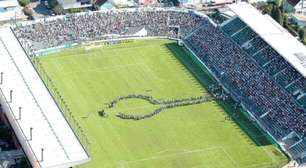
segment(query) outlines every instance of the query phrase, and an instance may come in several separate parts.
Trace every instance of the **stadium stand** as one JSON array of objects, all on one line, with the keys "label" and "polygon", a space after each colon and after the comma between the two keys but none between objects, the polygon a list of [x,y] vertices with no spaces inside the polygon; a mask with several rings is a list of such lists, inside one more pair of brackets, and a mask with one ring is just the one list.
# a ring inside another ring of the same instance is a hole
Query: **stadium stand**
[{"label": "stadium stand", "polygon": [[246,52],[252,56],[258,52],[264,49],[268,44],[265,42],[259,37],[256,37],[251,40],[247,42],[242,46]]},{"label": "stadium stand", "polygon": [[[303,92],[299,92],[299,90],[305,90],[304,86],[292,88],[288,90],[289,85],[294,85],[294,83],[298,81],[305,84],[305,80],[300,73],[295,70],[288,62],[271,47],[266,45],[266,42],[255,33],[254,31],[250,30],[251,33],[243,33],[247,35],[242,38],[236,38],[235,39],[236,35],[230,37],[242,48],[248,53],[251,58],[254,51],[258,51],[262,48],[263,50],[252,56],[255,60],[263,69],[265,71],[273,77],[279,85],[280,85],[292,95],[297,101],[301,106],[305,107],[305,101],[303,98]],[[253,39],[256,39],[257,42],[251,43]],[[244,46],[253,46],[248,48]],[[222,28],[224,31],[224,26]],[[240,18],[236,18],[236,20]]]},{"label": "stadium stand", "polygon": [[[70,43],[78,43],[88,41],[93,41],[102,40],[119,37],[119,38],[135,36],[139,30],[146,30],[145,36],[157,36],[177,38],[183,37],[195,27],[201,24],[203,18],[191,12],[181,12],[173,10],[166,10],[160,9],[156,10],[152,9],[144,9],[142,10],[123,10],[103,12],[88,13],[77,15],[69,15],[48,21],[17,27],[14,29],[19,39],[29,45],[34,50],[53,47]],[[180,32],[176,29],[180,26]]]},{"label": "stadium stand", "polygon": [[[150,9],[134,10],[120,10],[116,11],[87,13],[66,16],[44,21],[25,24],[12,28],[21,43],[29,54],[35,53],[35,51],[59,46],[71,43],[79,43],[89,41],[94,41],[128,37],[149,36],[174,38],[183,40],[185,45],[210,71],[220,82],[237,102],[241,104],[263,129],[274,138],[287,153],[300,164],[306,164],[306,96],[304,92],[306,88],[306,80],[299,70],[302,68],[297,68],[285,59],[283,54],[276,50],[251,26],[239,17],[235,17],[228,21],[224,22],[221,26],[217,26],[206,17],[197,14],[189,11],[180,11],[167,9],[151,8]],[[145,30],[145,34],[138,35],[141,30]]]},{"label": "stadium stand", "polygon": [[[265,128],[270,133],[279,141],[292,132],[296,132],[300,138],[298,140],[304,139],[306,132],[305,126],[306,118],[305,110],[298,106],[289,94],[280,86],[276,82],[270,74],[275,74],[279,67],[284,67],[289,65],[279,57],[273,58],[262,66],[261,66],[245,52],[240,47],[238,43],[235,44],[229,37],[225,35],[221,29],[208,24],[209,25],[204,25],[185,39],[185,44],[190,47],[205,64],[226,87],[232,94],[238,100],[250,111]],[[306,141],[302,141],[297,144],[302,145]],[[297,149],[305,150],[303,146]],[[294,147],[292,150],[297,151]]]},{"label": "stadium stand", "polygon": [[[293,142],[287,143],[290,152],[295,158],[304,157],[303,153],[305,150],[306,118],[303,95],[293,96],[291,91],[304,90],[304,88],[296,87],[289,92],[285,89],[290,85],[298,81],[304,83],[305,78],[300,75],[290,64],[262,39],[249,27],[242,23],[243,21],[237,17],[226,23],[220,28],[209,25],[204,25],[185,39],[185,43],[205,64],[225,86],[246,108],[260,123],[276,140],[285,142],[284,140],[290,133],[297,133],[297,137],[289,139]],[[302,161],[301,158],[296,160]]]}]

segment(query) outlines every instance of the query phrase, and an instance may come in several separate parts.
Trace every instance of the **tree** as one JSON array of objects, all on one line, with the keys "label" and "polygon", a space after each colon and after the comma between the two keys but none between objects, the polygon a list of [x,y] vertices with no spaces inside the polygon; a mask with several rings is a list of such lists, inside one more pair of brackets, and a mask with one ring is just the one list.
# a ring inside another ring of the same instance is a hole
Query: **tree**
[{"label": "tree", "polygon": [[55,0],[47,0],[48,4],[48,6],[51,8],[53,8],[59,3]]},{"label": "tree", "polygon": [[276,19],[277,15],[276,17],[277,6],[274,4],[272,4],[272,8],[270,16],[275,20],[276,20]]},{"label": "tree", "polygon": [[275,18],[274,18],[279,24],[283,26],[283,24],[284,20],[282,11],[278,8],[277,8],[275,12]]},{"label": "tree", "polygon": [[273,5],[274,4],[269,3],[263,7],[263,10],[262,10],[264,14],[267,14],[271,16],[272,15]]},{"label": "tree", "polygon": [[30,0],[20,0],[18,1],[20,5],[20,6],[24,7],[28,5],[30,2]]},{"label": "tree", "polygon": [[304,28],[299,28],[298,32],[300,40],[301,39],[304,43],[305,36],[305,32]]},{"label": "tree", "polygon": [[272,3],[272,8],[270,16],[281,25],[285,24],[284,23],[284,16],[285,18],[284,13],[282,7],[282,5],[278,6],[277,3],[276,1],[276,3]]},{"label": "tree", "polygon": [[287,28],[289,24],[289,20],[287,15],[284,15],[283,20],[283,25],[286,29]]},{"label": "tree", "polygon": [[283,0],[276,0],[274,1],[277,8],[282,8],[283,4]]}]

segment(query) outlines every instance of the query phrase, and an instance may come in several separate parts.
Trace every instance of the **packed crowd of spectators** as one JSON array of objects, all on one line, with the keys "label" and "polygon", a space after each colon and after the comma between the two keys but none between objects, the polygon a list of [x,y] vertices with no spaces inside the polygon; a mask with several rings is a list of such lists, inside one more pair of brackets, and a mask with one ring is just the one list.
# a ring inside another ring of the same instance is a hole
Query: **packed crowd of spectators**
[{"label": "packed crowd of spectators", "polygon": [[302,137],[306,136],[306,114],[304,110],[298,106],[289,94],[276,84],[271,75],[264,70],[236,44],[218,27],[214,26],[208,22],[185,39],[185,43],[206,65],[225,86],[232,92],[233,96],[247,107],[250,112],[265,125],[266,128],[275,138],[280,139],[287,135],[292,131],[294,131]]},{"label": "packed crowd of spectators", "polygon": [[306,79],[298,72],[280,55],[270,46],[258,35],[249,27],[244,24],[239,18],[236,18],[221,27],[222,30],[245,51],[248,53],[247,55],[257,62],[262,68],[265,71],[280,85],[298,102],[301,106],[306,107],[306,95],[303,94],[306,90]]},{"label": "packed crowd of spectators", "polygon": [[94,41],[101,40],[134,36],[140,36],[135,34],[141,30],[145,29],[147,32],[146,36],[165,36],[175,38],[181,38],[200,25],[202,21],[207,19],[189,11],[168,10],[157,8],[148,8],[150,9],[126,10],[115,10],[104,12],[98,12],[67,15],[63,17],[55,19],[42,21],[13,28],[14,31],[20,41],[25,48],[30,48],[34,50],[58,46],[69,43],[78,43],[88,41]]}]

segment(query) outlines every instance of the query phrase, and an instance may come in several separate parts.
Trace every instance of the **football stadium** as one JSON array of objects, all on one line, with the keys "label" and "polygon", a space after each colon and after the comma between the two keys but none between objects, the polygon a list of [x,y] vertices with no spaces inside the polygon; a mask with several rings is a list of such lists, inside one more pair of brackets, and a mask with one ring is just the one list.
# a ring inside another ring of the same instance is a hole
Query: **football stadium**
[{"label": "football stadium", "polygon": [[24,151],[32,167],[45,168],[79,167],[84,168],[255,168],[305,167],[306,160],[306,47],[269,16],[263,15],[249,4],[242,2],[228,6],[236,15],[221,24],[217,24],[204,14],[189,9],[163,8],[118,9],[57,16],[35,21],[19,22],[8,28],[0,28],[0,104]]}]

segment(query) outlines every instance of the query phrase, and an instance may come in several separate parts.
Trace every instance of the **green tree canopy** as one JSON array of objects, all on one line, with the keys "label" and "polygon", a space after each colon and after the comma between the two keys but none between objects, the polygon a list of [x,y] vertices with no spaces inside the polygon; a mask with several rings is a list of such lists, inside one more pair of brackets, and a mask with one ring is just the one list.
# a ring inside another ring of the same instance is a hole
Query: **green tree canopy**
[{"label": "green tree canopy", "polygon": [[28,5],[30,2],[30,0],[18,0],[18,1],[20,5],[20,6],[24,7]]},{"label": "green tree canopy", "polygon": [[303,42],[305,38],[305,29],[304,28],[300,28],[298,31],[299,37]]}]

